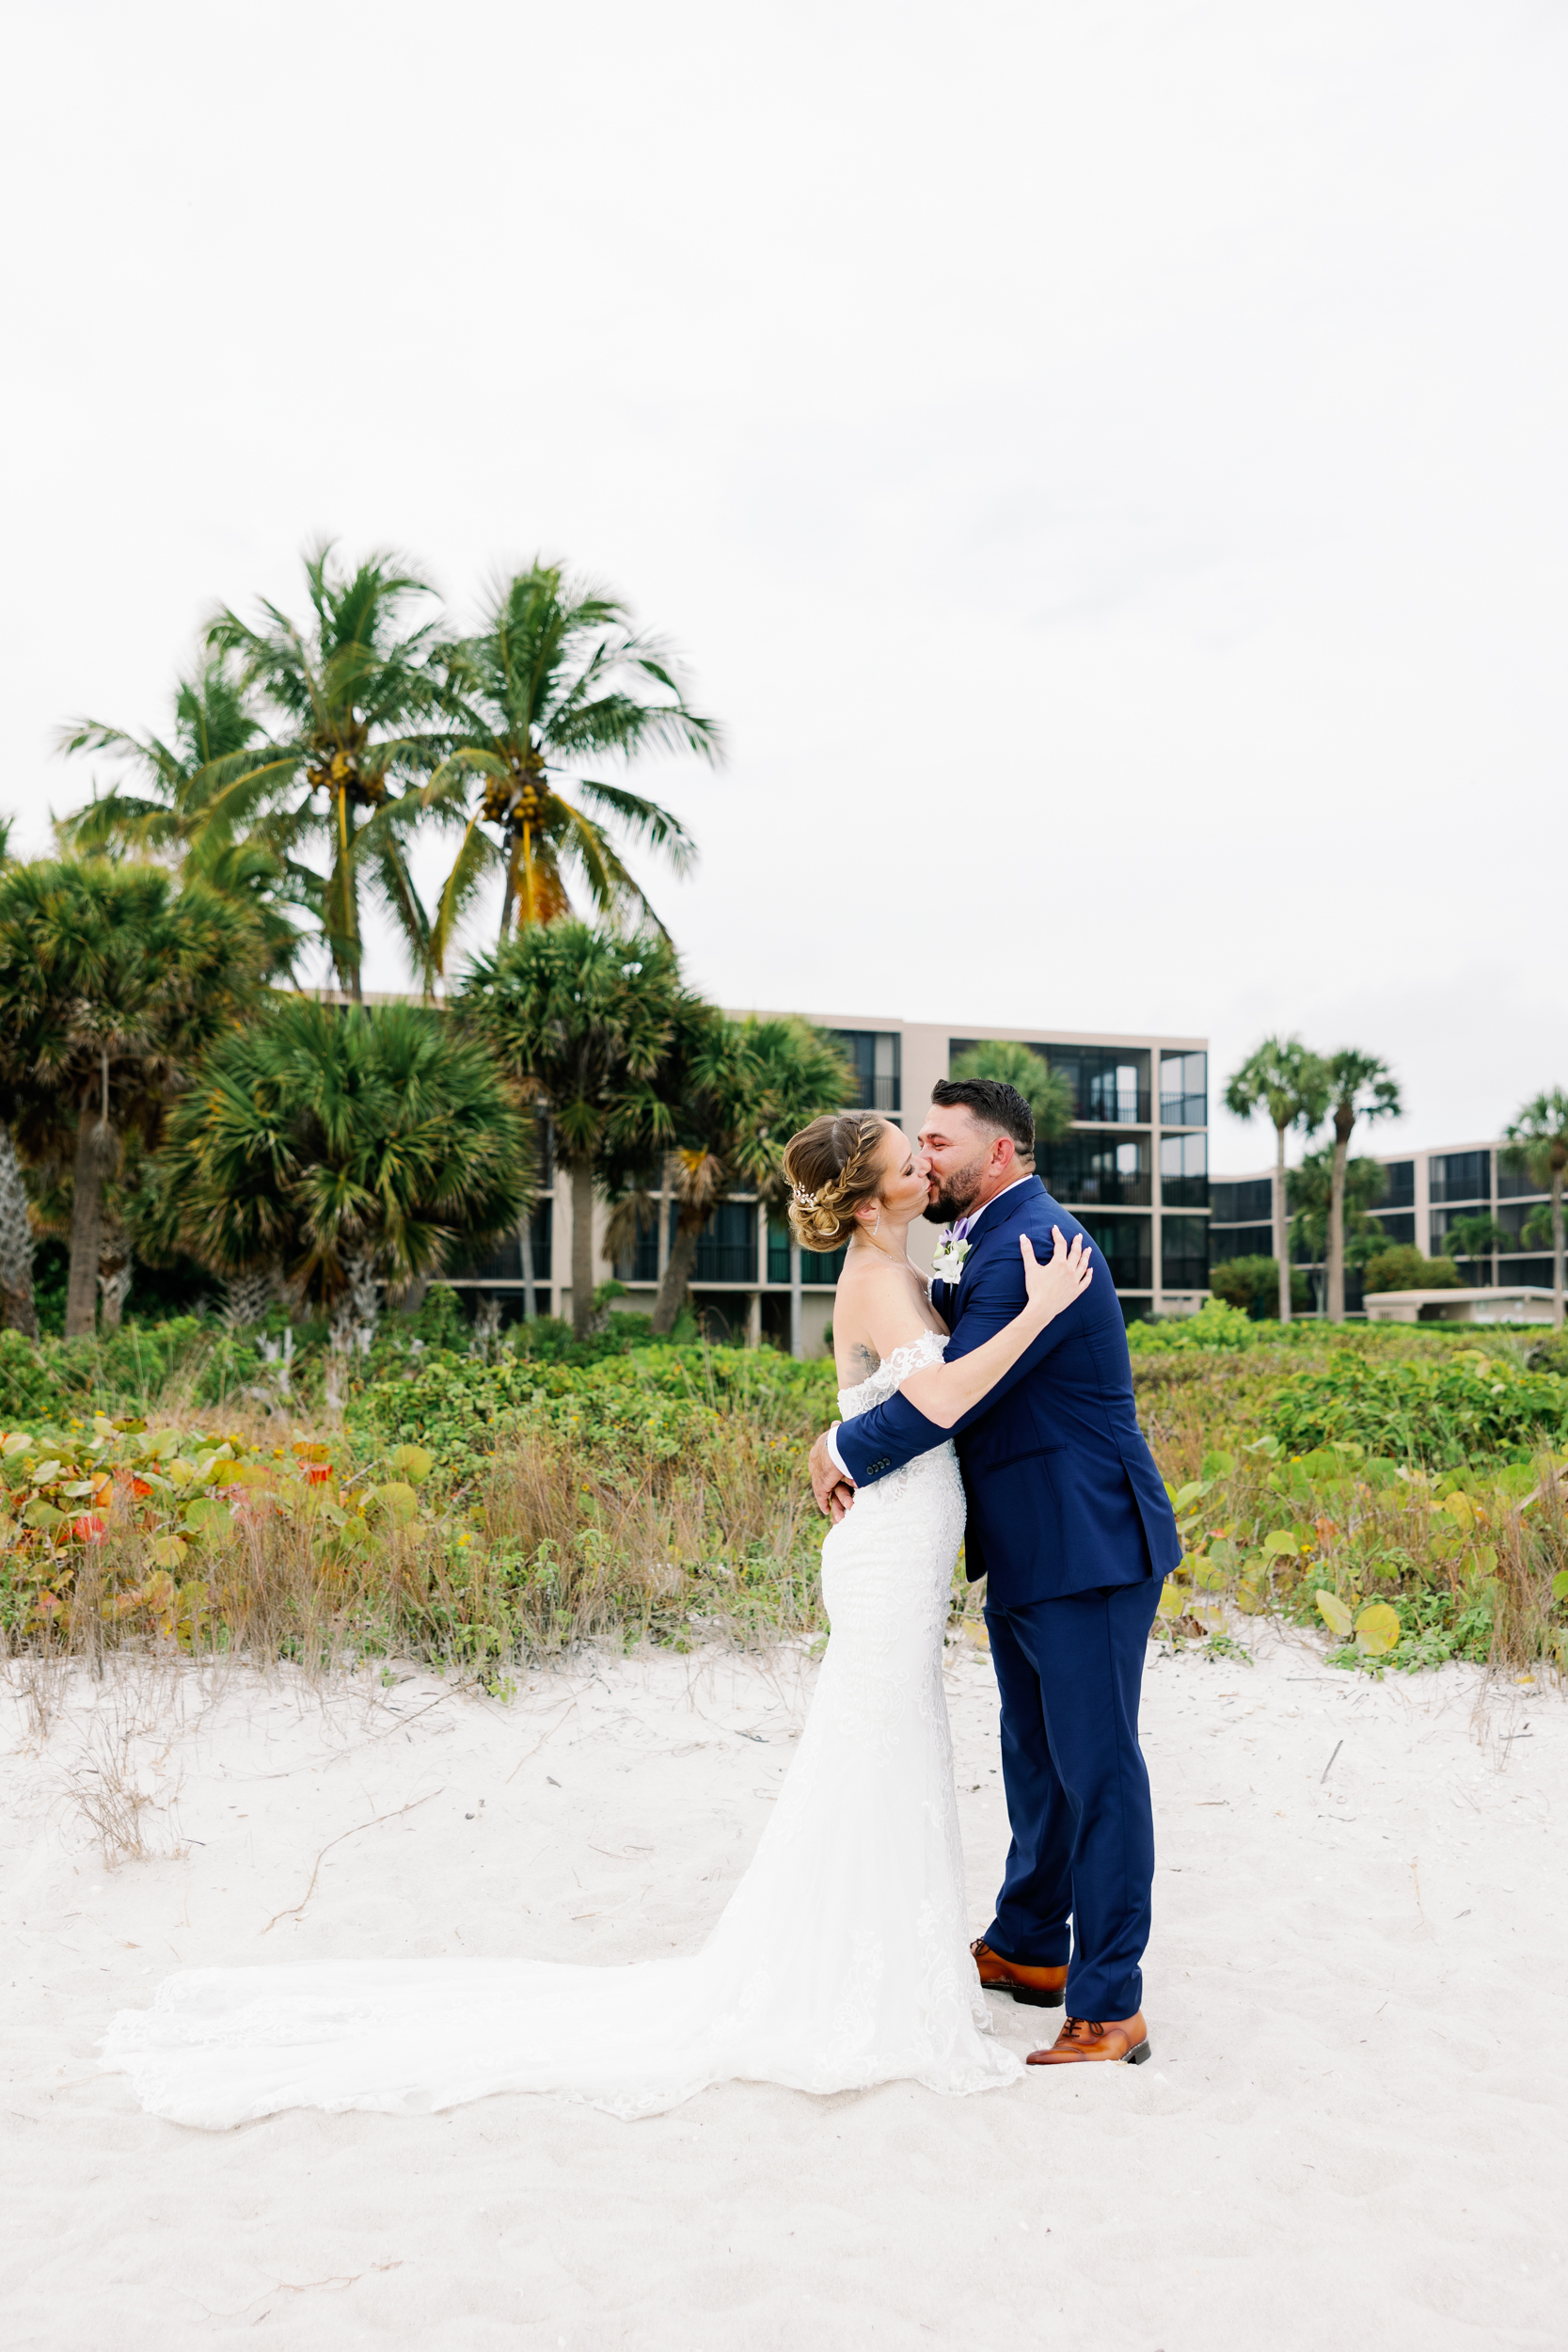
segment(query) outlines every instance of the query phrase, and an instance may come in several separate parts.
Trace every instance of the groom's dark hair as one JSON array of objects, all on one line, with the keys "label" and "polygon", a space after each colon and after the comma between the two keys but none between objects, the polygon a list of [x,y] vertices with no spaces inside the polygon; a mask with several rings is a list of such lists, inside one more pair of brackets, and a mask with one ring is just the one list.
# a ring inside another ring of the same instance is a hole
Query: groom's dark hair
[{"label": "groom's dark hair", "polygon": [[931,1101],[942,1107],[959,1105],[969,1108],[978,1123],[1010,1136],[1021,1155],[1032,1156],[1035,1149],[1035,1125],[1032,1111],[1022,1093],[1006,1082],[986,1078],[939,1080],[932,1088]]}]

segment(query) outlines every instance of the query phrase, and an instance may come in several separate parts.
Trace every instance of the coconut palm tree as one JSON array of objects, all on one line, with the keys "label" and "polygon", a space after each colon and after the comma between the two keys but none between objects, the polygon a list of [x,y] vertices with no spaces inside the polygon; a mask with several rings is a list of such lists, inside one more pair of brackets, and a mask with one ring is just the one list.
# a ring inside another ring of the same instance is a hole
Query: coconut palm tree
[{"label": "coconut palm tree", "polygon": [[[13,1138],[8,1109],[0,1119],[0,1327],[16,1329],[32,1338],[38,1336],[33,1274],[35,1242],[30,1205]],[[0,816],[0,871],[10,866],[9,838],[14,819]]]},{"label": "coconut palm tree", "polygon": [[[686,1299],[701,1237],[717,1206],[736,1190],[752,1192],[777,1208],[788,1192],[782,1176],[782,1152],[790,1136],[818,1115],[839,1108],[852,1090],[853,1075],[841,1048],[830,1034],[796,1018],[736,1020],[699,1000],[689,1000],[678,1018],[660,1088],[672,1108],[675,1136],[662,1165],[675,1210],[673,1236],[652,1318],[655,1334],[669,1333]],[[631,1193],[624,1196],[608,1242],[611,1251],[626,1230],[627,1210],[645,1220],[653,1206]]]},{"label": "coconut palm tree", "polygon": [[[1318,1283],[1320,1307],[1325,1303],[1327,1257],[1333,1215],[1336,1151],[1330,1142],[1314,1151],[1305,1153],[1300,1165],[1288,1172],[1287,1194],[1292,1214],[1289,1239],[1298,1255],[1326,1268]],[[1366,1155],[1346,1160],[1340,1174],[1340,1218],[1348,1262],[1358,1263],[1389,1245],[1372,1212],[1387,1191],[1387,1171],[1381,1162]]]},{"label": "coconut palm tree", "polygon": [[1327,1248],[1327,1318],[1335,1323],[1344,1321],[1345,1229],[1345,1173],[1352,1133],[1358,1119],[1370,1120],[1402,1115],[1402,1107],[1399,1086],[1383,1060],[1355,1049],[1343,1049],[1328,1058],[1328,1111],[1334,1133]]},{"label": "coconut palm tree", "polygon": [[1276,1132],[1276,1159],[1273,1196],[1274,1245],[1278,1275],[1278,1317],[1282,1324],[1291,1321],[1291,1295],[1287,1223],[1286,1136],[1293,1129],[1308,1134],[1323,1120],[1327,1105],[1329,1089],[1326,1065],[1295,1037],[1265,1039],[1227,1082],[1224,1101],[1233,1116],[1245,1120],[1263,1108]]},{"label": "coconut palm tree", "polygon": [[333,564],[330,543],[306,560],[306,580],[311,617],[304,627],[264,601],[261,625],[253,628],[226,608],[208,628],[208,645],[237,660],[243,689],[260,695],[273,729],[267,742],[224,765],[226,787],[289,809],[293,840],[309,834],[324,840],[328,869],[321,887],[322,927],[339,979],[351,995],[359,997],[362,957],[361,896],[369,886],[389,911],[420,969],[429,969],[429,923],[408,869],[407,836],[424,810],[419,793],[392,788],[430,774],[449,748],[441,678],[429,660],[435,624],[407,625],[413,600],[434,593],[427,583],[385,553],[374,554],[351,574]]},{"label": "coconut palm tree", "polygon": [[158,1219],[167,1246],[182,1248],[230,1280],[267,1276],[358,1325],[374,1324],[378,1280],[397,1291],[440,1271],[454,1252],[514,1224],[533,1197],[532,1126],[490,1054],[435,1010],[405,1005],[340,1009],[299,996],[276,1002],[245,1028],[221,1040],[203,1059],[198,1083],[171,1111],[159,1164],[164,1186]]},{"label": "coconut palm tree", "polygon": [[426,788],[425,802],[445,822],[463,824],[461,842],[433,917],[429,955],[434,971],[442,971],[461,915],[491,873],[502,877],[499,939],[527,925],[549,922],[569,911],[567,875],[574,875],[599,917],[661,925],[625,863],[612,827],[661,853],[677,872],[689,866],[693,847],[676,817],[657,803],[582,771],[607,760],[624,764],[656,749],[692,751],[710,761],[719,755],[720,729],[688,705],[677,662],[660,640],[634,632],[623,603],[540,561],[497,587],[478,634],[441,648],[453,711],[453,748]]},{"label": "coconut palm tree", "polygon": [[100,791],[55,828],[63,849],[77,855],[124,854],[171,865],[186,879],[200,880],[254,906],[277,976],[290,972],[302,942],[289,909],[320,917],[321,879],[291,854],[301,829],[299,819],[277,806],[280,779],[261,766],[262,725],[228,654],[215,653],[178,686],[170,735],[139,737],[100,722],[81,719],[63,731],[59,747],[70,755],[106,753],[128,773],[129,784]]},{"label": "coconut palm tree", "polygon": [[1075,1100],[1072,1085],[1051,1067],[1044,1056],[1019,1041],[993,1040],[977,1043],[952,1063],[950,1074],[955,1079],[985,1078],[1007,1083],[1024,1097],[1034,1117],[1037,1141],[1059,1139],[1069,1132],[1074,1119]]},{"label": "coconut palm tree", "polygon": [[90,1334],[95,1327],[104,1177],[118,1167],[123,1135],[133,1126],[155,1141],[167,1101],[204,1047],[255,1001],[267,955],[252,911],[197,882],[182,888],[161,867],[68,859],[16,866],[0,875],[0,1101],[34,1152],[70,1147],[74,1162],[66,1336]]},{"label": "coconut palm tree", "polygon": [[1515,1173],[1528,1173],[1537,1187],[1549,1192],[1550,1232],[1553,1266],[1553,1327],[1561,1329],[1564,1319],[1564,1239],[1563,1178],[1568,1166],[1568,1091],[1556,1087],[1536,1096],[1524,1105],[1506,1130],[1510,1147],[1504,1153],[1504,1167]]},{"label": "coconut palm tree", "polygon": [[461,1025],[483,1041],[519,1089],[549,1108],[558,1156],[568,1171],[571,1202],[573,1320],[578,1338],[587,1338],[593,1314],[593,1209],[602,1173],[634,1156],[649,1162],[673,1144],[677,1130],[662,1075],[678,1021],[688,1017],[691,999],[682,986],[675,951],[657,931],[629,936],[565,917],[546,925],[531,924],[471,963],[453,1000]]}]

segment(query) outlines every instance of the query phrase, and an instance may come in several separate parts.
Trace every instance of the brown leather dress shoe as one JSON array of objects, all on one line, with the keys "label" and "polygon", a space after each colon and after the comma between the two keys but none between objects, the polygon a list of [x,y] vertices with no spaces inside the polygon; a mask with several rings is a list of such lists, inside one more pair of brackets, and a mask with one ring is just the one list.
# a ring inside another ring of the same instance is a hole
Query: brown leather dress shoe
[{"label": "brown leather dress shoe", "polygon": [[1054,2045],[1030,2053],[1026,2062],[1031,2066],[1046,2066],[1102,2061],[1140,2064],[1151,2056],[1145,2020],[1141,2011],[1123,2021],[1097,2023],[1068,2016]]},{"label": "brown leather dress shoe", "polygon": [[982,1988],[1008,1993],[1018,2004],[1041,2007],[1058,2007],[1064,2004],[1068,1966],[1037,1966],[1013,1963],[993,1951],[982,1939],[975,1939],[970,1947],[977,1964]]}]

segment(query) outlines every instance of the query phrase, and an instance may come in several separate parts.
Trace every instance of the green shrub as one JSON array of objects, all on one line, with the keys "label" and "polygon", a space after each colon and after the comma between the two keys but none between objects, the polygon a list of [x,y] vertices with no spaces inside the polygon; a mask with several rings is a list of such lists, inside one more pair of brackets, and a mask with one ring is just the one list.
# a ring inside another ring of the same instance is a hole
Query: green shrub
[{"label": "green shrub", "polygon": [[1349,1438],[1372,1453],[1441,1465],[1458,1464],[1471,1456],[1528,1459],[1532,1451],[1568,1438],[1568,1380],[1554,1373],[1520,1371],[1509,1360],[1465,1348],[1443,1360],[1379,1361],[1346,1353],[1322,1368],[1300,1372],[1282,1382],[1272,1414],[1273,1435],[1296,1454]]},{"label": "green shrub", "polygon": [[1210,1298],[1195,1315],[1134,1323],[1128,1327],[1129,1348],[1135,1357],[1164,1350],[1234,1350],[1255,1345],[1264,1335],[1246,1313],[1219,1298]]},{"label": "green shrub", "polygon": [[[1250,1313],[1255,1319],[1275,1318],[1278,1312],[1278,1261],[1272,1256],[1248,1255],[1212,1264],[1210,1273],[1210,1289],[1215,1297]],[[1305,1311],[1309,1303],[1309,1290],[1306,1272],[1292,1267],[1291,1279],[1291,1310]]]},{"label": "green shrub", "polygon": [[1363,1272],[1363,1292],[1372,1294],[1402,1290],[1449,1290],[1463,1287],[1463,1279],[1453,1261],[1446,1257],[1429,1259],[1415,1246],[1395,1244],[1381,1249],[1367,1260]]}]

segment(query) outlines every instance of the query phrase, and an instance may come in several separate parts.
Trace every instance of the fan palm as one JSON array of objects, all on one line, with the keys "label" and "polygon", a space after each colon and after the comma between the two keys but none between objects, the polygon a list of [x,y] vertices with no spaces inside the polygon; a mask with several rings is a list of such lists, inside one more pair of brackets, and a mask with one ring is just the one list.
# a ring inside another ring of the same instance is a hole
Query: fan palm
[{"label": "fan palm", "polygon": [[[685,1300],[702,1234],[717,1206],[735,1190],[750,1191],[779,1206],[784,1194],[782,1153],[791,1136],[818,1115],[839,1108],[853,1089],[853,1075],[841,1049],[829,1034],[795,1018],[735,1020],[697,999],[689,999],[678,1017],[661,1089],[671,1106],[675,1136],[663,1166],[675,1208],[673,1233],[652,1319],[655,1333],[669,1333]],[[628,1195],[623,1200],[620,1226],[625,1232],[628,1214],[642,1220],[655,1211],[645,1196]]]},{"label": "fan palm", "polygon": [[662,1076],[678,1022],[690,1016],[674,950],[660,933],[628,937],[578,921],[566,919],[529,927],[471,964],[454,1001],[462,1025],[486,1043],[516,1085],[550,1111],[557,1153],[569,1173],[571,1205],[573,1327],[579,1338],[587,1337],[593,1313],[593,1208],[596,1186],[610,1164],[624,1166],[628,1155],[651,1160],[675,1140],[675,1122]]},{"label": "fan palm", "polygon": [[1267,1038],[1227,1081],[1224,1102],[1233,1116],[1245,1120],[1263,1108],[1276,1132],[1276,1161],[1273,1195],[1274,1241],[1278,1280],[1278,1316],[1282,1324],[1291,1320],[1291,1290],[1287,1234],[1286,1135],[1293,1128],[1308,1133],[1320,1123],[1327,1108],[1329,1088],[1326,1065],[1296,1038]]},{"label": "fan palm", "polygon": [[255,907],[275,972],[286,975],[299,952],[300,935],[285,908],[320,914],[320,879],[287,854],[299,831],[297,820],[275,807],[280,781],[259,765],[261,724],[228,655],[217,652],[177,689],[171,735],[139,737],[97,721],[80,720],[63,732],[60,747],[69,754],[108,753],[128,769],[139,788],[96,789],[86,805],[55,826],[62,847],[77,854],[128,853],[175,865],[183,877],[201,881]]},{"label": "fan palm", "polygon": [[[1550,1194],[1549,1207],[1553,1274],[1553,1327],[1561,1329],[1564,1319],[1564,1233],[1563,1182],[1568,1164],[1568,1092],[1560,1088],[1545,1091],[1527,1103],[1506,1130],[1510,1148],[1505,1151],[1503,1166],[1515,1173],[1528,1173],[1533,1183]],[[1533,1216],[1526,1233],[1537,1224]]]},{"label": "fan palm", "polygon": [[1402,1105],[1398,1085],[1383,1060],[1355,1049],[1344,1049],[1328,1058],[1328,1112],[1334,1130],[1327,1246],[1327,1318],[1335,1323],[1344,1321],[1346,1167],[1352,1132],[1358,1118],[1370,1120],[1402,1115]]},{"label": "fan palm", "polygon": [[160,1218],[166,1238],[228,1278],[268,1272],[331,1310],[350,1300],[372,1320],[377,1279],[399,1290],[443,1268],[452,1252],[515,1223],[533,1195],[531,1125],[492,1057],[436,1011],[414,1006],[336,1008],[299,996],[276,1003],[245,1028],[220,1041],[202,1061],[199,1083],[172,1111],[159,1164],[165,1185]]},{"label": "fan palm", "polygon": [[204,1046],[256,1000],[266,951],[252,912],[198,882],[182,888],[161,867],[67,859],[15,866],[0,876],[0,1103],[35,1152],[66,1146],[74,1150],[73,1197],[66,1336],[88,1335],[94,1329],[104,1177],[118,1166],[122,1136],[131,1125],[154,1141],[169,1097]]},{"label": "fan palm", "polygon": [[425,789],[425,803],[464,833],[433,919],[429,954],[433,971],[443,971],[455,929],[477,891],[498,870],[503,880],[499,939],[527,925],[550,922],[569,911],[566,873],[578,877],[594,910],[602,917],[658,922],[611,834],[612,825],[663,854],[677,872],[689,865],[693,847],[676,817],[659,804],[621,786],[580,773],[584,762],[629,761],[654,749],[686,749],[715,759],[721,747],[718,725],[689,707],[674,658],[658,640],[633,632],[624,605],[540,562],[498,587],[479,634],[441,649],[453,712],[454,746]]},{"label": "fan palm", "polygon": [[392,790],[436,768],[446,748],[441,680],[428,660],[435,624],[406,625],[412,601],[434,591],[388,554],[374,554],[351,574],[333,565],[328,544],[306,560],[306,580],[312,618],[304,628],[268,602],[255,628],[225,609],[207,631],[209,646],[236,658],[244,688],[262,695],[273,725],[272,739],[225,768],[230,791],[253,791],[278,805],[303,782],[304,797],[290,812],[295,833],[324,839],[328,870],[320,888],[323,929],[335,970],[347,992],[359,997],[363,946],[360,899],[367,882],[391,914],[420,968],[429,968],[429,924],[408,869],[405,838],[423,810],[418,793]]}]

